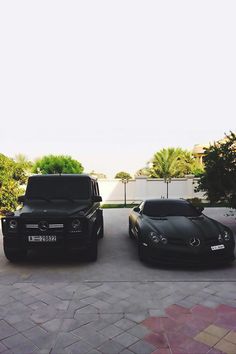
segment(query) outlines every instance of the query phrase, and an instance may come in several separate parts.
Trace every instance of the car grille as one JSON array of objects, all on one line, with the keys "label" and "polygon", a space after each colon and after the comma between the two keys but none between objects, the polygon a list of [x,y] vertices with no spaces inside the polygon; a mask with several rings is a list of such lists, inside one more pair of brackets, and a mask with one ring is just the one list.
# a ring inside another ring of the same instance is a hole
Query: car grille
[{"label": "car grille", "polygon": [[[188,245],[189,242],[190,241],[179,238],[168,238],[168,243],[172,245],[177,245],[181,246]],[[204,242],[205,245],[209,246],[213,246],[219,244],[219,242],[217,238],[205,238],[203,242]]]},{"label": "car grille", "polygon": [[[49,229],[62,229],[64,228],[64,224],[60,223],[52,223],[48,225]],[[32,224],[25,224],[25,228],[28,229],[39,229],[39,225],[36,223]]]}]

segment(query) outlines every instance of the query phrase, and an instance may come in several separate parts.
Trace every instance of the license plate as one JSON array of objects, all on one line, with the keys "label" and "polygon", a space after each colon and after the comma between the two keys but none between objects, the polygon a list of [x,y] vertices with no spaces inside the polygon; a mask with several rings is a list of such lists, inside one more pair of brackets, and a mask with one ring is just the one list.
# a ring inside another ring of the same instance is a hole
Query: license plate
[{"label": "license plate", "polygon": [[213,251],[223,249],[226,247],[222,244],[219,245],[213,246],[211,246],[211,250]]},{"label": "license plate", "polygon": [[52,235],[48,236],[49,235],[40,235],[38,236],[28,236],[28,241],[31,242],[56,242],[56,236]]}]

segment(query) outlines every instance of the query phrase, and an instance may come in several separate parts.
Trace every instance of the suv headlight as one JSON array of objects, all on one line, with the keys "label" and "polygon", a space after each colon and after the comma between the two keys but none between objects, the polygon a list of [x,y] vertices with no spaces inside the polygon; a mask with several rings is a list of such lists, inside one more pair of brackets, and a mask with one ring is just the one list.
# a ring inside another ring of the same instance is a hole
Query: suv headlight
[{"label": "suv headlight", "polygon": [[81,231],[81,223],[79,219],[74,219],[71,223],[72,230],[75,231]]},{"label": "suv headlight", "polygon": [[10,220],[8,226],[9,224],[9,229],[12,230],[12,231],[17,229],[17,221],[15,219],[11,219],[13,220]]}]

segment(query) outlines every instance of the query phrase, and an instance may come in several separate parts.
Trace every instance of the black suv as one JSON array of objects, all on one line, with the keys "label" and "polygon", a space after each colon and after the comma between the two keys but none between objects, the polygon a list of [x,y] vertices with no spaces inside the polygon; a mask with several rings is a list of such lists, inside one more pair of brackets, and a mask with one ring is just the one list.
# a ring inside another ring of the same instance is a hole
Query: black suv
[{"label": "black suv", "polygon": [[103,237],[103,213],[100,207],[101,198],[97,181],[87,175],[63,175],[37,175],[29,177],[28,183],[25,196],[19,197],[19,201],[23,203],[23,207],[14,213],[8,215],[2,219],[3,242],[5,255],[8,260],[13,261],[21,260],[25,258],[29,249],[45,248],[60,249],[76,252],[86,252],[87,259],[94,262],[97,258],[97,246],[98,238]]}]

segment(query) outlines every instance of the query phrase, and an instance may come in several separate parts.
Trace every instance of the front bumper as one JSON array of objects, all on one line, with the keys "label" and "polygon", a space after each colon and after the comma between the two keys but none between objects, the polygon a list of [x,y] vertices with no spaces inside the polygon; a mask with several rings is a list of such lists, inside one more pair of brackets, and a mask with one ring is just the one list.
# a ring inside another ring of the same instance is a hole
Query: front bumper
[{"label": "front bumper", "polygon": [[192,266],[211,266],[224,264],[232,262],[235,258],[234,253],[234,247],[232,248],[227,247],[226,249],[222,250],[213,251],[209,248],[202,249],[197,252],[196,251],[192,252],[191,249],[183,250],[175,249],[168,249],[168,247],[159,249],[148,247],[141,246],[145,261],[148,261],[159,264],[167,265]]},{"label": "front bumper", "polygon": [[88,249],[91,245],[91,238],[87,234],[80,235],[76,235],[64,234],[56,235],[56,242],[30,242],[28,239],[28,235],[16,234],[18,235],[6,235],[3,239],[4,247],[10,250],[15,251],[19,250],[40,249],[63,250],[82,251]]}]

